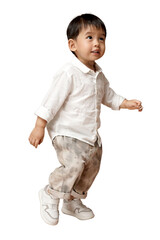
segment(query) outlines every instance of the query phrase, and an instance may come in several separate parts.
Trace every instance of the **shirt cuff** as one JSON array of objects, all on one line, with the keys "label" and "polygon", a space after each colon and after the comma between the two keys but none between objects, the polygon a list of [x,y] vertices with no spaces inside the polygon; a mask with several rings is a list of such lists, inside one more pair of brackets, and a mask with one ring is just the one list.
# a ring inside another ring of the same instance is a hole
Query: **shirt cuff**
[{"label": "shirt cuff", "polygon": [[120,96],[118,96],[118,97],[115,102],[114,102],[112,106],[112,110],[120,110],[120,106],[125,99],[124,97]]},{"label": "shirt cuff", "polygon": [[36,115],[45,120],[48,122],[50,122],[53,118],[53,116],[49,110],[43,106],[40,106],[35,113],[35,115]]}]

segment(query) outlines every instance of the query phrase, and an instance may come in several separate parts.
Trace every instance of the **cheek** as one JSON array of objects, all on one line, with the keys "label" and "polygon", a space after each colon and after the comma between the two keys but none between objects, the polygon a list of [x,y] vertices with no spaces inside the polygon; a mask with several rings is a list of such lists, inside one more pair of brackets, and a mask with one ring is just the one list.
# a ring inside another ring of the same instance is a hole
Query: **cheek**
[{"label": "cheek", "polygon": [[90,46],[89,44],[83,44],[81,47],[81,52],[84,52],[82,53],[87,54],[89,52],[90,52],[91,47]]},{"label": "cheek", "polygon": [[86,42],[84,42],[82,47],[86,49],[90,48],[90,44]]},{"label": "cheek", "polygon": [[85,51],[83,50],[87,48],[87,44],[83,42],[80,42],[78,46],[81,51]]},{"label": "cheek", "polygon": [[106,53],[105,52],[105,46],[102,46],[101,50],[102,48],[102,54]]}]

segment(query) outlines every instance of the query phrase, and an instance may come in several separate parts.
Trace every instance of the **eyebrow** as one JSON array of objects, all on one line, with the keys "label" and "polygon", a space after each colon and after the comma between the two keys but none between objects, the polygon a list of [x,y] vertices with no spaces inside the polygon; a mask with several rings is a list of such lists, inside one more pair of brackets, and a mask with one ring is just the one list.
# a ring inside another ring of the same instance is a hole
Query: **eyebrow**
[{"label": "eyebrow", "polygon": [[[93,32],[86,32],[85,35],[89,35],[94,33]],[[99,34],[105,36],[105,34],[103,33],[101,33]]]}]

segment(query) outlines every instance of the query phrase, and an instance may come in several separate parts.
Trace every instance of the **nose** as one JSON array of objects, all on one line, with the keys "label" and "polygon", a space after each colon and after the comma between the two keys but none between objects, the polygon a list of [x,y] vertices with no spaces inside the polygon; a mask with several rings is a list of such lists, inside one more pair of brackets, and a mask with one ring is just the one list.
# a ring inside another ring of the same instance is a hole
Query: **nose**
[{"label": "nose", "polygon": [[99,40],[97,39],[95,39],[94,44],[95,48],[97,46],[99,46]]}]

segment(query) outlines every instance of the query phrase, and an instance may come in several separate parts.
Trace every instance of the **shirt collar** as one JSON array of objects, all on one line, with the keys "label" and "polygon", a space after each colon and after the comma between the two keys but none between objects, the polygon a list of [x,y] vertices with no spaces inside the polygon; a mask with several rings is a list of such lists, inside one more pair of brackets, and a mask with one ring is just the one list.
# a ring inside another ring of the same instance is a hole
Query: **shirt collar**
[{"label": "shirt collar", "polygon": [[[71,60],[71,63],[78,68],[83,72],[85,73],[94,72],[94,71],[89,68],[84,64],[75,56],[73,56]],[[102,72],[102,70],[98,64],[96,63],[95,62],[96,69],[96,73]]]}]

